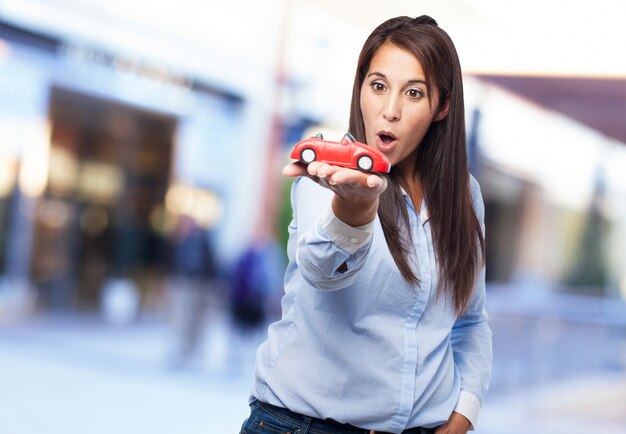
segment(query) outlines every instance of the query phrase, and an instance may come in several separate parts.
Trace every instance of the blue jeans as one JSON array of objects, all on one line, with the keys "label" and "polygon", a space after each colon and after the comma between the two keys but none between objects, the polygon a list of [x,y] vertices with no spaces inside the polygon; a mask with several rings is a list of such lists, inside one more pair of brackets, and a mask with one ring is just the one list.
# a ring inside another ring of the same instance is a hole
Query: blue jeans
[{"label": "blue jeans", "polygon": [[[369,434],[371,431],[346,424],[342,424],[332,420],[324,420],[301,415],[290,411],[286,409],[274,406],[255,400],[250,404],[251,410],[250,416],[243,424],[240,434]],[[408,434],[429,434],[434,433],[434,429],[420,428],[414,428],[402,432]]]}]

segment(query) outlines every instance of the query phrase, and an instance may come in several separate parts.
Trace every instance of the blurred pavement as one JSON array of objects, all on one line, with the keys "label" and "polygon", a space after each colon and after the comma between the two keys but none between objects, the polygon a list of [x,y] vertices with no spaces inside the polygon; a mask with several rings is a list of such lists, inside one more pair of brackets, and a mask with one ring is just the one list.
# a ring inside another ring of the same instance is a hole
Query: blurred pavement
[{"label": "blurred pavement", "polygon": [[[72,433],[158,434],[223,434],[236,433],[248,413],[247,399],[252,377],[254,351],[260,337],[249,339],[239,349],[235,343],[241,338],[231,332],[226,314],[218,310],[208,323],[203,356],[184,369],[175,369],[167,364],[169,333],[163,317],[142,318],[132,325],[114,326],[94,315],[35,316],[18,323],[0,323],[0,434]],[[604,301],[577,297],[529,296],[494,287],[490,293],[491,324],[494,332],[494,372],[492,386],[482,412],[477,434],[576,434],[581,433],[626,434],[626,309],[620,301],[601,306]],[[587,317],[574,313],[581,308],[586,312],[598,312]]]}]

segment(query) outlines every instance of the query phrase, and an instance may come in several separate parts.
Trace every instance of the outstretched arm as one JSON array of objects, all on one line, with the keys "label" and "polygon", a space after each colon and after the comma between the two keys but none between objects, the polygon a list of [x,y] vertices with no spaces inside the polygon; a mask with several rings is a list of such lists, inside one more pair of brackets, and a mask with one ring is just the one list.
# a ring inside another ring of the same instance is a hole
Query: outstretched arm
[{"label": "outstretched arm", "polygon": [[[350,285],[357,277],[359,270],[363,267],[368,255],[378,203],[378,197],[386,186],[386,179],[379,175],[333,166],[323,163],[314,162],[306,166],[298,163],[290,164],[283,169],[283,175],[308,178],[317,183],[320,188],[312,188],[309,182],[296,181],[292,190],[292,206],[294,206],[294,219],[290,227],[290,256],[297,264],[302,277],[311,285],[321,290],[337,290]],[[319,195],[325,190],[328,194],[325,210],[320,208]]]}]

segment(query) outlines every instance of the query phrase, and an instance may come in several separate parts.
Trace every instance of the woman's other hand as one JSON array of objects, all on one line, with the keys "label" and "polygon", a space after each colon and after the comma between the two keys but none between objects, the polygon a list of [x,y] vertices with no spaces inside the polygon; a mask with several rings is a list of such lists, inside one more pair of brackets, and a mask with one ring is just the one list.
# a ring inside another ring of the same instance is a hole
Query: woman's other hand
[{"label": "woman's other hand", "polygon": [[467,434],[470,428],[471,424],[469,420],[464,416],[457,412],[453,412],[448,421],[444,424],[436,428],[435,434]]}]

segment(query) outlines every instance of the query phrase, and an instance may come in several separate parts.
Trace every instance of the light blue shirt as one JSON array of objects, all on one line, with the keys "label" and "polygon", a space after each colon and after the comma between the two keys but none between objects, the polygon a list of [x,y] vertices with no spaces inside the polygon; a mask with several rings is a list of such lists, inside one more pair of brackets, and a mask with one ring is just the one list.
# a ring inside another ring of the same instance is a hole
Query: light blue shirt
[{"label": "light blue shirt", "polygon": [[[415,426],[433,427],[446,422],[453,411],[458,411],[476,425],[479,410],[490,379],[492,354],[490,330],[485,309],[484,267],[480,274],[468,308],[462,317],[457,319],[451,301],[444,297],[436,297],[438,270],[425,201],[418,214],[405,194],[416,255],[413,264],[421,283],[417,286],[407,283],[400,274],[388,249],[378,217],[370,224],[356,228],[343,223],[333,215],[330,204],[333,193],[306,178],[298,178],[292,188],[293,219],[289,227],[288,257],[289,261],[285,277],[285,294],[282,300],[282,318],[269,327],[268,338],[257,350],[255,381],[251,397],[302,414],[323,419],[328,418],[367,429],[397,433]],[[475,210],[483,227],[484,206],[478,184],[472,177],[471,188]],[[337,271],[345,261],[348,271]]]}]

